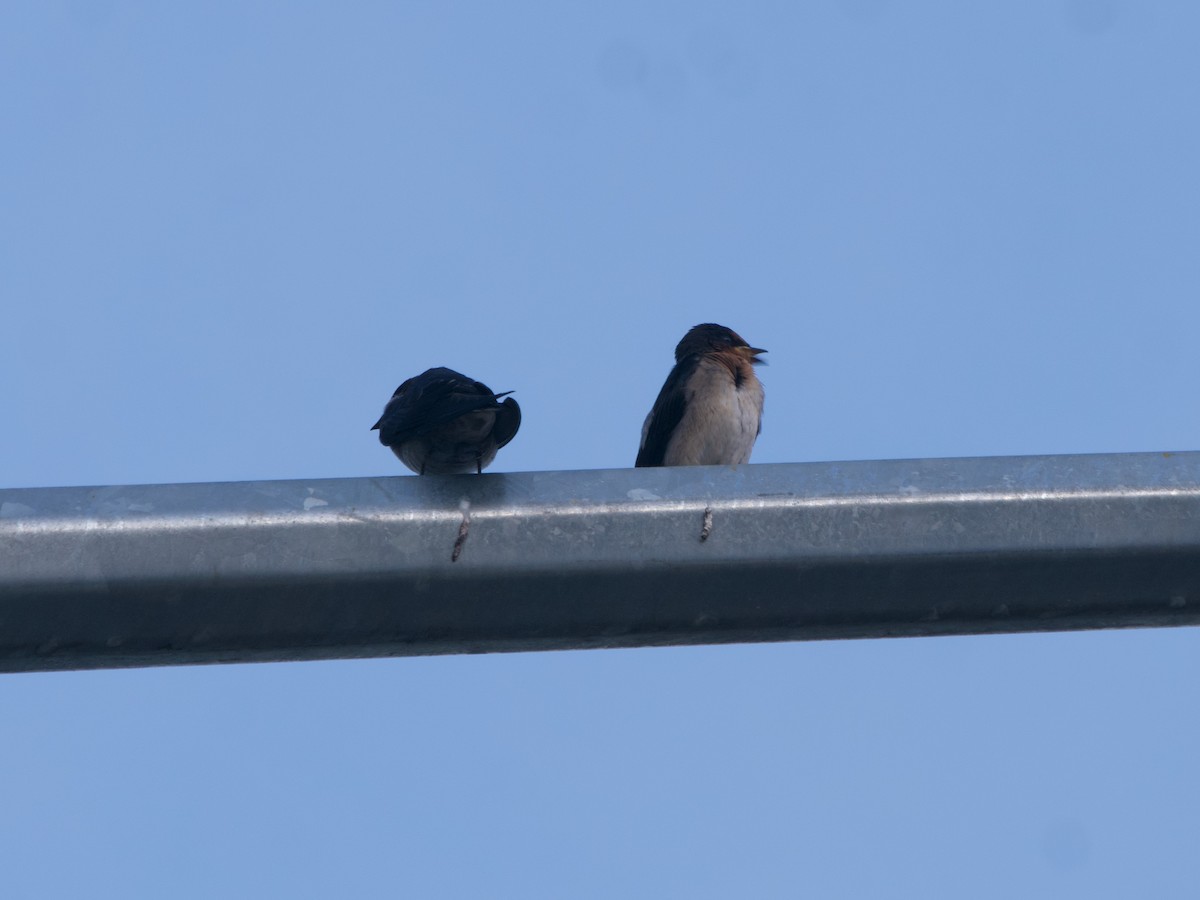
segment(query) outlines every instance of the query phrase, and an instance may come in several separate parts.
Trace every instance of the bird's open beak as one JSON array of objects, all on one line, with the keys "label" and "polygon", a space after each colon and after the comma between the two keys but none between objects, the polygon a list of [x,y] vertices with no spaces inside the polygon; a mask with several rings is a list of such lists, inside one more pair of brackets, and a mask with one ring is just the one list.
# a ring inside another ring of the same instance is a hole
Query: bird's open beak
[{"label": "bird's open beak", "polygon": [[743,352],[752,364],[767,364],[767,361],[757,357],[761,354],[768,352],[764,349],[758,348],[747,347],[745,348],[741,348]]}]

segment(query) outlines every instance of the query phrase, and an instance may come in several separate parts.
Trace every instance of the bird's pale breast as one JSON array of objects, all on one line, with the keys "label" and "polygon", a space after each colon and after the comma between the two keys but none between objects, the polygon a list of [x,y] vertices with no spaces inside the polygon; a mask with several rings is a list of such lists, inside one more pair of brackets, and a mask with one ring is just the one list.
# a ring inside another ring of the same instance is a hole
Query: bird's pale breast
[{"label": "bird's pale breast", "polygon": [[688,381],[685,412],[666,450],[664,463],[669,466],[738,464],[748,462],[760,426],[764,397],[762,385],[747,365],[739,386],[731,368],[719,361],[708,358],[700,361],[695,372]]}]

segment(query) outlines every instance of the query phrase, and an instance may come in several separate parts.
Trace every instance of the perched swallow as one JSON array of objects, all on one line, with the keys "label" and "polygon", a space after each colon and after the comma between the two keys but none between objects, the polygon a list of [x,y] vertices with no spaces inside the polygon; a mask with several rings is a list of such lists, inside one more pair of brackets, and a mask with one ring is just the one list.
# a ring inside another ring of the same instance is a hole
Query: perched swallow
[{"label": "perched swallow", "polygon": [[372,430],[379,430],[379,439],[411,470],[421,475],[480,473],[493,461],[499,448],[505,446],[517,433],[521,419],[520,407],[511,397],[500,402],[509,392],[497,394],[485,385],[448,368],[438,366],[405,381],[398,387]]},{"label": "perched swallow", "polygon": [[676,362],[643,425],[641,443],[635,466],[731,465],[747,462],[760,429],[765,392],[752,367],[763,362],[756,357],[767,351],[751,347],[736,332],[718,324],[701,324],[690,329],[674,350]]}]

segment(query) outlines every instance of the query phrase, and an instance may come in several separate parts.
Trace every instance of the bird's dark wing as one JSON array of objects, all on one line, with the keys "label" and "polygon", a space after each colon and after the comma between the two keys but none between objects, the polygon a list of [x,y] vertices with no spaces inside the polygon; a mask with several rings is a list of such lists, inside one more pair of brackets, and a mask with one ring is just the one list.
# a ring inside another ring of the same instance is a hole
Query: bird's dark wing
[{"label": "bird's dark wing", "polygon": [[389,446],[417,437],[472,411],[498,407],[494,393],[484,385],[446,368],[431,369],[401,386],[385,408],[384,413],[373,428],[380,430],[380,442]]},{"label": "bird's dark wing", "polygon": [[509,397],[500,404],[496,414],[496,419],[492,434],[497,443],[497,448],[501,448],[511,441],[517,432],[521,423],[521,414],[520,407],[514,399]]},{"label": "bird's dark wing", "polygon": [[678,362],[668,376],[653,406],[634,467],[656,467],[664,465],[665,453],[676,428],[682,420],[686,407],[685,385],[698,366],[698,358],[693,356]]}]

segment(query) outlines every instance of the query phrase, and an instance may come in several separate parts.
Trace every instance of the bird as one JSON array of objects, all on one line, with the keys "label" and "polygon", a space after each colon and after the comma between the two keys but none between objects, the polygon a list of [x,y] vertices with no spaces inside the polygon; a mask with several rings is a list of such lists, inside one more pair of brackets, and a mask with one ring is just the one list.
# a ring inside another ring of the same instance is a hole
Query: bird
[{"label": "bird", "polygon": [[435,367],[405,381],[395,391],[372,430],[378,430],[380,443],[390,448],[405,466],[419,475],[481,473],[494,459],[499,449],[509,443],[518,431],[521,420],[520,406],[507,392],[496,394],[484,384],[446,367]]},{"label": "bird", "polygon": [[675,363],[644,423],[635,467],[702,465],[734,465],[747,462],[760,429],[765,393],[753,367],[764,362],[757,357],[768,351],[751,347],[739,334],[724,326],[707,322],[692,327],[675,348]]}]

